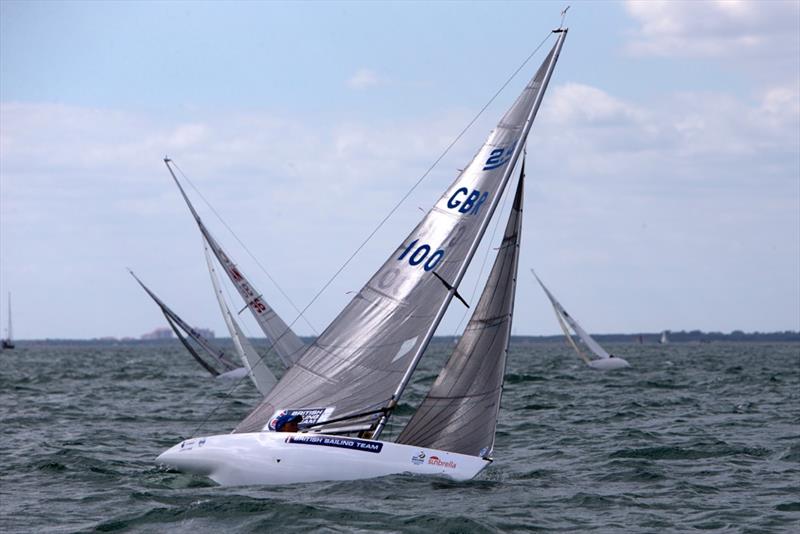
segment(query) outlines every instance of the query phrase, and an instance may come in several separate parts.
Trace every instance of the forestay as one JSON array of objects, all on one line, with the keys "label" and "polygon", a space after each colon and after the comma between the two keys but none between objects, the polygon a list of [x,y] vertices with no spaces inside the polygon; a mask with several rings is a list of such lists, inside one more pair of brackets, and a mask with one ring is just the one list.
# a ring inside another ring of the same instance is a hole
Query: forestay
[{"label": "forestay", "polygon": [[286,367],[291,366],[302,354],[306,346],[283,320],[263,299],[261,293],[257,292],[253,286],[230,259],[210,233],[202,221],[177,178],[170,164],[171,160],[165,158],[165,163],[199,228],[204,238],[231,281],[245,302],[272,346]]},{"label": "forestay", "polygon": [[265,364],[253,346],[241,330],[235,318],[231,313],[224,298],[209,249],[208,242],[204,239],[204,250],[211,280],[221,311],[235,348],[248,372],[251,379],[258,390],[262,395],[266,395],[273,388],[277,381],[274,375]]},{"label": "forestay", "polygon": [[552,294],[538,277],[533,269],[530,270],[546,294],[553,307],[560,324],[561,324],[566,336],[580,356],[585,359],[582,353],[572,340],[570,334],[563,325],[564,321],[570,326],[590,351],[598,357],[602,359],[610,358],[610,354],[597,343],[568,313]]},{"label": "forestay", "polygon": [[481,297],[465,330],[448,361],[412,418],[397,439],[398,443],[450,451],[474,456],[489,457],[493,447],[511,330],[521,234],[524,172],[524,161],[520,179],[501,245]]},{"label": "forestay", "polygon": [[[373,409],[385,409],[393,406],[433,334],[462,278],[503,192],[524,143],[557,59],[566,31],[559,30],[558,39],[536,74],[490,135],[475,157],[423,219],[344,309],[287,373],[260,405],[235,428],[234,432],[262,431],[279,410],[306,410],[306,424],[358,414]],[[386,417],[379,422],[374,418],[352,422],[370,425],[378,436]]]}]

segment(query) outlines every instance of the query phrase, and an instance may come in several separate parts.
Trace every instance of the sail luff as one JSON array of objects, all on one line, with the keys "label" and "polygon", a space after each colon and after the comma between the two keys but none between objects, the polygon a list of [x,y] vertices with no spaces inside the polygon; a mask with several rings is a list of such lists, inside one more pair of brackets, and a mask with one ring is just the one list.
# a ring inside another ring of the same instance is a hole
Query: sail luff
[{"label": "sail luff", "polygon": [[278,381],[249,341],[242,332],[237,322],[231,313],[225,301],[209,249],[209,243],[204,239],[203,241],[206,260],[212,284],[223,318],[231,336],[232,341],[239,356],[255,386],[262,395],[266,395]]},{"label": "sail luff", "polygon": [[11,294],[9,291],[8,296],[8,320],[7,335],[9,343],[13,344],[13,332],[12,323],[11,300]]},{"label": "sail luff", "polygon": [[[422,342],[413,357],[400,383],[392,396],[392,406],[398,402],[410,379],[444,315],[460,283],[463,278],[500,201],[502,194],[496,194],[491,198],[488,210],[489,215],[482,220],[479,229],[474,237],[466,254],[467,260],[462,263],[455,277],[450,283],[452,289],[437,311],[433,322],[426,331]],[[561,29],[553,31],[558,34],[558,38],[551,54],[550,60],[536,97],[523,125],[522,132],[514,148],[509,162],[501,179],[498,191],[502,193],[505,189],[520,155],[524,149],[527,138],[547,88],[568,30]],[[381,434],[390,414],[386,413],[382,417],[373,434],[373,438],[377,439]]]},{"label": "sail luff", "polygon": [[164,162],[180,192],[203,236],[225,272],[239,293],[282,362],[287,368],[294,364],[307,347],[291,328],[263,299],[261,294],[224,251],[208,230],[187,195],[170,164],[172,160],[165,158]]}]

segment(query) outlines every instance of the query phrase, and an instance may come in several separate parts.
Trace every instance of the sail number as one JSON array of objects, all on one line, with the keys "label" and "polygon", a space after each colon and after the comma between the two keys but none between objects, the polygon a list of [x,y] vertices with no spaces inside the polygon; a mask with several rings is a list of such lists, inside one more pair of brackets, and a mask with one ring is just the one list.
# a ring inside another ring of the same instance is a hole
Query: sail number
[{"label": "sail number", "polygon": [[458,209],[458,213],[467,213],[470,215],[476,215],[489,196],[489,192],[482,192],[476,189],[471,191],[465,187],[461,187],[452,194],[447,203],[447,207],[451,209]]},{"label": "sail number", "polygon": [[444,255],[444,250],[439,249],[431,254],[431,249],[430,245],[424,244],[417,246],[419,240],[415,239],[404,250],[396,260],[401,261],[407,257],[410,265],[415,266],[422,264],[425,271],[430,271],[435,268]]}]

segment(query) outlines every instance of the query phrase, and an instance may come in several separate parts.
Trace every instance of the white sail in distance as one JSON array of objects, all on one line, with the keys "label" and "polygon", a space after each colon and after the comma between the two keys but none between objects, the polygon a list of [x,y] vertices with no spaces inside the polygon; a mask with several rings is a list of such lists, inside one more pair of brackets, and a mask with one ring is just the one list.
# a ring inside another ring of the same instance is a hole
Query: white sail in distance
[{"label": "white sail in distance", "polygon": [[[563,323],[565,322],[569,325],[591,352],[600,359],[606,359],[612,356],[604,349],[575,321],[555,298],[539,278],[532,268],[531,272],[541,286],[551,303],[558,319],[564,330]],[[581,357],[585,359],[581,352],[572,340],[569,332],[565,330],[565,334]]]},{"label": "white sail in distance", "polygon": [[255,386],[262,395],[266,395],[277,383],[277,379],[263,361],[253,346],[241,330],[235,318],[231,313],[225,301],[212,259],[208,243],[204,237],[203,241],[205,255],[214,292],[220,307],[221,312],[232,339],[235,349],[239,355],[242,362],[248,371],[249,375]]},{"label": "white sail in distance", "polygon": [[[456,291],[498,204],[524,145],[533,120],[541,102],[567,31],[558,29],[556,42],[541,66],[473,159],[415,228],[338,316],[307,350],[264,400],[234,431],[239,433],[262,431],[277,411],[294,410],[335,419],[375,411],[382,413],[380,419],[365,417],[358,421],[374,431],[373,437],[377,439],[390,411],[394,407]],[[310,424],[322,422],[314,415]]]},{"label": "white sail in distance", "polygon": [[277,313],[270,307],[248,279],[243,274],[236,264],[232,261],[215,239],[211,235],[184,190],[172,168],[170,159],[165,158],[164,162],[168,169],[202,234],[215,256],[244,301],[275,351],[285,366],[290,367],[304,352],[306,345]]}]

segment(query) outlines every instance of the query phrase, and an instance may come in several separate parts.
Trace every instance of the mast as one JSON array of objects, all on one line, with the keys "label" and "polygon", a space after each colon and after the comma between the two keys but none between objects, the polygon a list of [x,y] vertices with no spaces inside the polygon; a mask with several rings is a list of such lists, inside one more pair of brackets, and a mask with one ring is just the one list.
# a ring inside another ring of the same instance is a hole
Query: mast
[{"label": "mast", "polygon": [[9,291],[8,296],[8,320],[7,333],[9,345],[13,343],[12,317],[11,310],[11,294]]},{"label": "mast", "polygon": [[[392,411],[399,400],[447,309],[461,282],[499,203],[501,195],[495,195],[491,200],[488,210],[489,216],[482,220],[479,229],[470,245],[466,257],[468,258],[459,268],[454,279],[450,284],[449,294],[439,307],[434,320],[426,331],[422,342],[415,353],[399,385],[393,394],[385,412],[378,423],[372,435],[372,439],[378,439],[384,428]],[[552,32],[559,35],[535,101],[525,121],[520,138],[513,150],[511,159],[502,176],[500,190],[504,189],[526,144],[528,135],[545,93],[565,39],[568,32],[568,28],[558,28]]]}]

